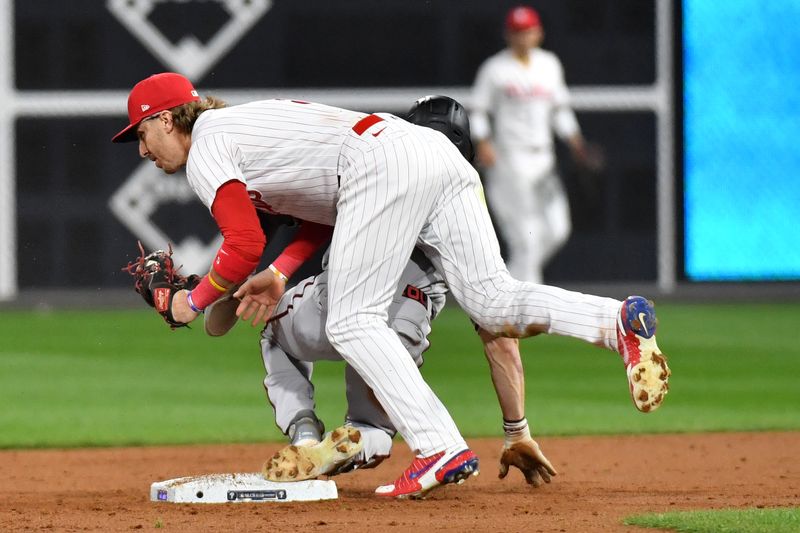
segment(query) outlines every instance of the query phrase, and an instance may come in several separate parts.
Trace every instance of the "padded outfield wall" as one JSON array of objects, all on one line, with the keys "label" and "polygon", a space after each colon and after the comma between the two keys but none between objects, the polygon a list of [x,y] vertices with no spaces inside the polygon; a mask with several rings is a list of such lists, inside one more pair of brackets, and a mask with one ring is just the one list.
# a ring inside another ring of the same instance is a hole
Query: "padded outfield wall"
[{"label": "padded outfield wall", "polygon": [[[427,2],[350,0],[346,2],[243,0],[77,0],[68,3],[0,0],[0,21],[2,25],[0,87],[5,104],[0,113],[0,299],[11,299],[25,289],[100,289],[124,287],[130,282],[119,267],[133,256],[138,238],[150,249],[174,243],[179,260],[191,271],[203,271],[218,243],[211,218],[178,175],[170,179],[139,159],[133,147],[112,145],[108,138],[124,124],[126,91],[138,80],[156,71],[179,70],[191,77],[201,92],[216,94],[234,104],[255,98],[280,97],[302,98],[367,111],[404,112],[417,96],[445,93],[469,104],[469,89],[480,61],[502,47],[502,22],[512,1],[446,0]],[[571,198],[574,227],[572,238],[545,273],[550,283],[624,281],[654,283],[667,292],[681,276],[675,231],[675,156],[674,55],[676,10],[671,0],[605,0],[593,2],[543,0],[536,2],[546,29],[546,46],[561,56],[584,134],[604,147],[609,165],[597,183],[586,183],[575,171],[561,146],[561,172]],[[622,256],[628,258],[625,269],[618,267]],[[287,235],[275,238],[276,247]]]}]

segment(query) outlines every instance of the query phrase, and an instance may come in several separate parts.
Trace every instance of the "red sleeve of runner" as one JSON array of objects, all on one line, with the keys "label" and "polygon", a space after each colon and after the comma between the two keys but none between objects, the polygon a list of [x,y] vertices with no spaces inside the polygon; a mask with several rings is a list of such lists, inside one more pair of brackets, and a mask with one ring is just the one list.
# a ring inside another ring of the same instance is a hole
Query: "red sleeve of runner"
[{"label": "red sleeve of runner", "polygon": [[326,242],[331,238],[333,231],[333,227],[306,221],[303,221],[293,240],[272,264],[277,270],[288,278],[306,261]]},{"label": "red sleeve of runner", "polygon": [[266,238],[262,230],[255,208],[251,202],[244,183],[237,180],[232,180],[222,185],[217,191],[212,207],[212,213],[219,227],[224,239],[213,264],[214,270],[227,281],[238,283],[244,280],[258,265],[266,243]]}]

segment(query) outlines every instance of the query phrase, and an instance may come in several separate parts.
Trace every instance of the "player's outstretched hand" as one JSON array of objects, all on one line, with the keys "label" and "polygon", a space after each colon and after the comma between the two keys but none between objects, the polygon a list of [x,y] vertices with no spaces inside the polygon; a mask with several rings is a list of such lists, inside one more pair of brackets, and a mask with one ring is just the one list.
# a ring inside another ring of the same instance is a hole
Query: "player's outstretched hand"
[{"label": "player's outstretched hand", "polygon": [[529,484],[537,487],[545,483],[550,483],[552,477],[558,474],[550,462],[542,452],[537,442],[531,437],[526,421],[518,427],[512,430],[506,429],[506,437],[500,460],[500,467],[499,478],[503,479],[507,475],[509,467],[513,466],[521,470]]},{"label": "player's outstretched hand", "polygon": [[250,320],[253,326],[259,326],[264,324],[272,314],[285,289],[285,281],[268,268],[246,280],[233,296],[241,300],[235,313],[243,320]]}]

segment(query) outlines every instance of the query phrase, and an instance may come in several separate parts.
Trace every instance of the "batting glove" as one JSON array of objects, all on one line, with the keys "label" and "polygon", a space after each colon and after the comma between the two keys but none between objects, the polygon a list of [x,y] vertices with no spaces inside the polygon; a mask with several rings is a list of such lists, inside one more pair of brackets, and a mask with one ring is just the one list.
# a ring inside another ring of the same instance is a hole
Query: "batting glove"
[{"label": "batting glove", "polygon": [[511,422],[504,421],[505,441],[500,460],[499,479],[506,478],[510,465],[520,469],[526,478],[527,483],[537,487],[544,483],[550,483],[551,477],[558,474],[549,461],[541,451],[537,442],[531,437],[527,421],[524,417],[521,421]]}]

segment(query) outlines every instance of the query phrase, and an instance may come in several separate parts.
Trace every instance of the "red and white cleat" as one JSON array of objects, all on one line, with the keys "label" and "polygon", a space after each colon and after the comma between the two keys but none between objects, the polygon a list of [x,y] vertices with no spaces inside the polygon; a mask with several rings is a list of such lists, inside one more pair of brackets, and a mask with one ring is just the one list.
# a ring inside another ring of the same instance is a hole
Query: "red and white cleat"
[{"label": "red and white cleat", "polygon": [[440,452],[432,456],[424,458],[416,458],[400,477],[391,484],[378,487],[375,492],[380,497],[421,499],[430,491],[441,485],[452,483],[460,484],[470,477],[479,474],[479,459],[470,449],[464,449],[459,451],[450,453]]},{"label": "red and white cleat", "polygon": [[630,296],[623,302],[618,316],[617,327],[618,350],[625,364],[631,397],[638,411],[648,413],[660,407],[668,390],[668,380],[671,373],[666,358],[658,348],[655,337],[657,322],[653,303],[640,296]]}]

